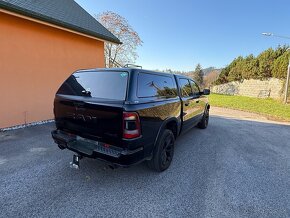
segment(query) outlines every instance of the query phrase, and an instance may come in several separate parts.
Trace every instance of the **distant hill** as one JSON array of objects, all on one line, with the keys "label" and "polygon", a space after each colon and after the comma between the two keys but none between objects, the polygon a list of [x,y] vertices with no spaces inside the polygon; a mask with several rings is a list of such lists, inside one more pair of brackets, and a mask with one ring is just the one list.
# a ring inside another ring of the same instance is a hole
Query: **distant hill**
[{"label": "distant hill", "polygon": [[218,78],[221,73],[222,69],[209,68],[211,69],[204,71],[204,80],[203,78],[204,87],[205,87],[209,88]]},{"label": "distant hill", "polygon": [[[202,86],[207,88],[211,86],[218,78],[222,70],[214,67],[207,67],[209,68],[202,69],[203,73],[203,82]],[[167,69],[160,72],[165,72],[170,73],[179,74],[187,76],[191,78],[195,78],[195,72],[193,71],[183,72],[185,71],[176,71],[169,69]],[[158,70],[157,70],[155,71],[160,71]]]},{"label": "distant hill", "polygon": [[[182,71],[177,71],[169,69],[163,70],[161,71],[157,69],[156,71],[163,72],[178,74],[189,76],[189,77],[194,78],[194,71],[186,71],[188,72]],[[213,67],[207,67],[209,68],[202,69],[204,76],[205,77],[209,76],[208,75],[213,73],[219,75],[221,73],[222,69],[220,69]]]},{"label": "distant hill", "polygon": [[[205,77],[212,73],[213,72],[218,74],[219,75],[221,73],[222,69],[218,69],[214,67],[207,67],[209,68],[202,69],[204,76]],[[193,74],[194,76],[194,71],[188,71],[190,72],[186,72],[182,73],[185,74],[185,75],[193,78],[194,77]]]},{"label": "distant hill", "polygon": [[220,74],[222,69],[218,69],[214,67],[208,67],[210,68],[206,68],[202,70],[204,74],[204,76],[206,76],[212,72],[214,71],[218,73],[219,74]]}]

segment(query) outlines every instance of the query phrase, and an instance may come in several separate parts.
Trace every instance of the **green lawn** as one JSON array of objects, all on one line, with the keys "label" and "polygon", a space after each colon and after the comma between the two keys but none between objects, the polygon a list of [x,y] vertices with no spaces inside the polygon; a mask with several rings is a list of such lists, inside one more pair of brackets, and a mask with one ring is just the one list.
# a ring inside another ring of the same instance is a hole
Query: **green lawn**
[{"label": "green lawn", "polygon": [[241,96],[235,96],[215,94],[211,94],[209,97],[210,102],[211,106],[223,107],[228,108],[236,109],[244,111],[252,112],[267,116],[267,117],[272,118],[279,120],[290,121],[290,105],[285,105],[281,102],[276,100],[270,99],[264,99],[256,98]]}]

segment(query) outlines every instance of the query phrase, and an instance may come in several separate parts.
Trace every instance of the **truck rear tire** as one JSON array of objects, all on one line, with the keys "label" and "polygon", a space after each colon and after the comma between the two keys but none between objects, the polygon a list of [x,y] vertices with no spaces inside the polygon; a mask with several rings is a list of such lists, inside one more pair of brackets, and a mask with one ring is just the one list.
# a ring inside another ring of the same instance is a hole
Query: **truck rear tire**
[{"label": "truck rear tire", "polygon": [[152,159],[147,162],[149,167],[150,168],[158,172],[161,172],[165,170],[170,166],[174,153],[174,146],[175,138],[173,133],[169,129],[165,129],[158,140],[153,152],[153,155]]},{"label": "truck rear tire", "polygon": [[206,129],[208,125],[209,119],[209,110],[207,107],[204,112],[203,116],[201,120],[198,124],[197,127],[201,129]]}]

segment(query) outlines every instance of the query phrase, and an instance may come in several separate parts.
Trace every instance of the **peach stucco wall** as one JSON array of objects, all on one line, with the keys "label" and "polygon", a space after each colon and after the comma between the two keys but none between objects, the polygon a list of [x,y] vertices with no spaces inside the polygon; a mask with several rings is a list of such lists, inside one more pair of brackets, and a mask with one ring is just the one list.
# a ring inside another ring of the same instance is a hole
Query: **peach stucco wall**
[{"label": "peach stucco wall", "polygon": [[74,71],[78,69],[104,67],[104,42],[51,27],[11,15],[0,12],[0,129],[3,128],[43,120],[53,119],[53,101],[55,93],[63,81]]}]

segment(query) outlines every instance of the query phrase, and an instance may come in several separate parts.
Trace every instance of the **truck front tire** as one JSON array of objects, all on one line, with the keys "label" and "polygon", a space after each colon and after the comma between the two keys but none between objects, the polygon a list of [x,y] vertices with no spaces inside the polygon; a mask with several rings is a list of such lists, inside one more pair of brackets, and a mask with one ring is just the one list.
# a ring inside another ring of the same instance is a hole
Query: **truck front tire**
[{"label": "truck front tire", "polygon": [[174,146],[175,138],[173,133],[169,129],[165,129],[158,140],[155,147],[153,151],[153,155],[152,159],[148,161],[148,167],[158,172],[161,172],[165,170],[170,166],[174,153]]}]

